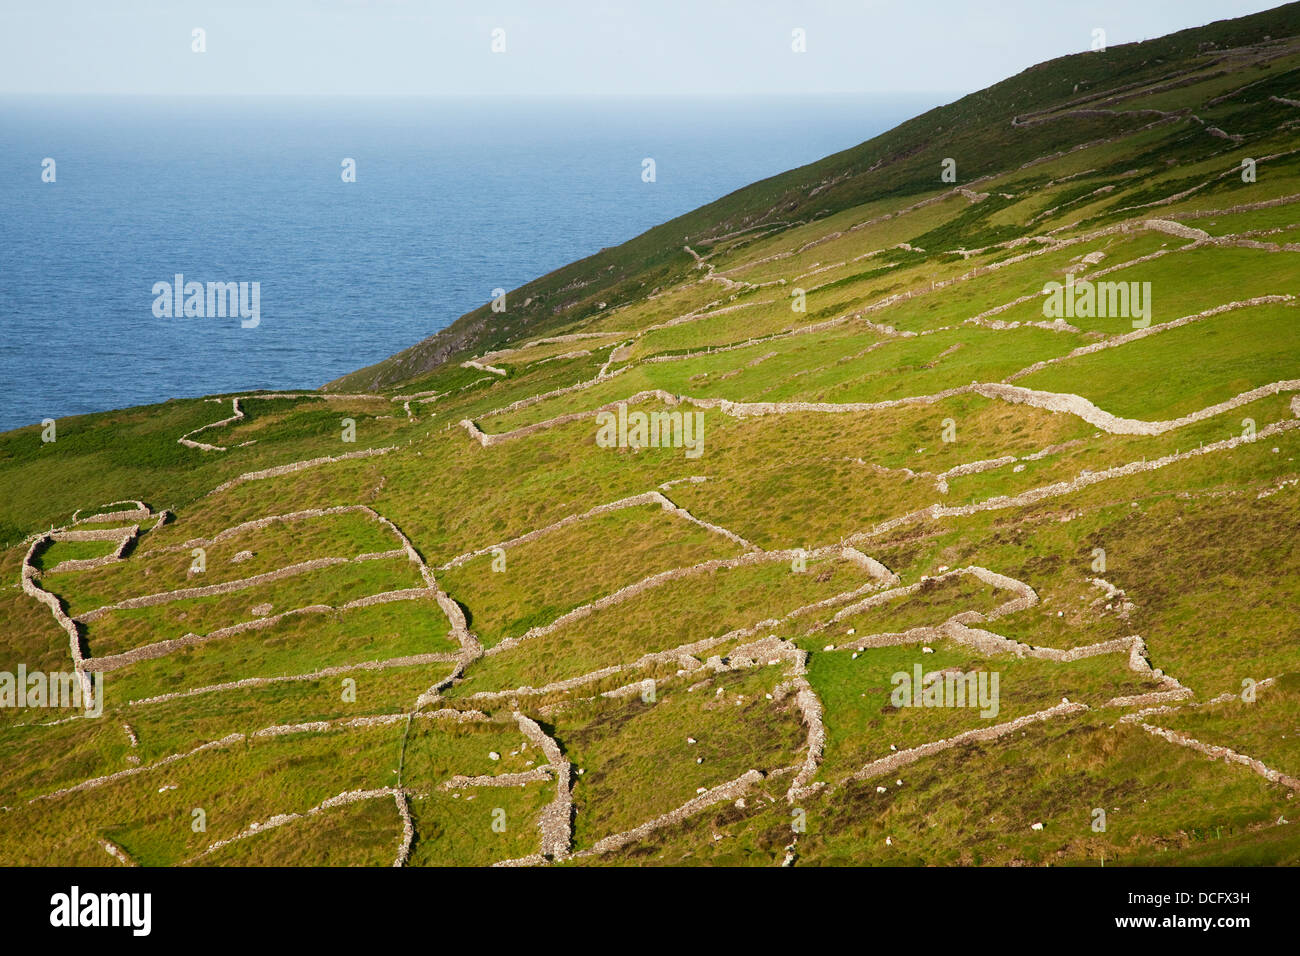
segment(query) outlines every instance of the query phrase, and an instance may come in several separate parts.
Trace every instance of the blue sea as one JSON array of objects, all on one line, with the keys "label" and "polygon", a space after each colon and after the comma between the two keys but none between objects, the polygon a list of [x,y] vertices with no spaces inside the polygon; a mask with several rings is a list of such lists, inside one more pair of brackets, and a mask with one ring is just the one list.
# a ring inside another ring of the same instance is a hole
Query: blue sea
[{"label": "blue sea", "polygon": [[[921,94],[886,98],[855,95],[779,99],[693,98],[10,98],[0,103],[0,431],[67,415],[218,392],[258,388],[311,388],[412,345],[490,298],[493,289],[516,286],[760,179],[862,142],[949,97]],[[260,324],[244,329],[238,318],[155,317],[153,286],[179,274],[192,281],[260,282]],[[656,182],[642,182],[642,160],[655,159]],[[342,182],[343,159],[355,160],[356,182]],[[41,181],[45,158],[54,159],[54,183]]]}]

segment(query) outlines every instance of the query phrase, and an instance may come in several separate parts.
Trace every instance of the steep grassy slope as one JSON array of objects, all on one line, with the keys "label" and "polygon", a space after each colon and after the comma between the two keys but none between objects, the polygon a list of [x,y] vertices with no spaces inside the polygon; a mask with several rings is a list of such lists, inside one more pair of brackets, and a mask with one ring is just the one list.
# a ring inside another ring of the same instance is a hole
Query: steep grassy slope
[{"label": "steep grassy slope", "polygon": [[[52,443],[35,427],[0,435],[0,670],[102,674],[103,714],[0,705],[0,863],[189,864],[1136,864],[1300,863],[1294,794],[1299,789],[1300,413],[1300,4],[1146,43],[1052,61],[814,165],[762,182],[510,293],[506,312],[478,311],[411,350],[314,393],[225,395],[61,420]],[[894,691],[918,673],[935,696],[914,707]],[[637,413],[658,414],[664,442],[637,440]],[[1053,308],[1066,287],[1109,308]]]},{"label": "steep grassy slope", "polygon": [[[1296,13],[1290,4],[1266,13],[1181,32],[1155,40],[1108,49],[1101,57],[1086,52],[1040,64],[989,88],[929,112],[863,144],[742,189],[636,237],[528,283],[508,295],[509,311],[494,314],[487,302],[440,333],[383,362],[339,379],[328,388],[370,390],[410,379],[450,359],[494,349],[528,335],[550,335],[584,323],[605,310],[636,302],[687,277],[690,264],[681,254],[683,243],[706,251],[718,237],[788,229],[801,224],[813,225],[808,235],[825,234],[820,222],[874,200],[884,211],[900,209],[935,190],[942,159],[957,158],[960,183],[1016,168],[1024,160],[1146,125],[1152,116],[1124,115],[1132,109],[1179,109],[1192,105],[1176,84],[1201,77],[1208,94],[1234,89],[1240,64],[1233,49],[1293,33]],[[949,231],[966,233],[971,244],[1029,234],[1020,222],[990,223],[987,209]],[[1286,111],[1268,103],[1268,93],[1286,94],[1275,73],[1250,97],[1251,127],[1262,131],[1287,118]],[[1060,107],[1103,108],[1119,115],[1072,115],[1067,123],[1011,124],[1016,117],[1034,117]],[[1163,157],[1174,157],[1184,138],[1161,137],[1155,141]],[[1175,84],[1160,100],[1164,82]],[[926,249],[947,247],[932,240]]]}]

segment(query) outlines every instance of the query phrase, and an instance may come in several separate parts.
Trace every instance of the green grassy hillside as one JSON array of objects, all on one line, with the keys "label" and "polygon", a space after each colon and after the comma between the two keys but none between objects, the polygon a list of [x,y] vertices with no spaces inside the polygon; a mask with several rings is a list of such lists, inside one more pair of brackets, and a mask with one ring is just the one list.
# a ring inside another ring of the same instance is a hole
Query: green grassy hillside
[{"label": "green grassy hillside", "polygon": [[[1300,862],[1295,794],[1300,788],[1300,555],[1300,4],[1151,41],[1053,60],[817,163],[763,181],[509,293],[505,312],[482,308],[409,350],[315,392],[226,394],[68,419],[0,436],[0,863],[105,865],[868,864],[1280,864]],[[15,704],[18,668],[102,676],[102,714]],[[917,674],[933,696],[899,697]]]}]

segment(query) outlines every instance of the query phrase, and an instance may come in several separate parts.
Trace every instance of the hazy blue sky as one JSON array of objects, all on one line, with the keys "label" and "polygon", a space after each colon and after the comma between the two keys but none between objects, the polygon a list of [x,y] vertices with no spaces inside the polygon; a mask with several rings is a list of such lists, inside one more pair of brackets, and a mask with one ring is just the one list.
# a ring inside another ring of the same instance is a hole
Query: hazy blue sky
[{"label": "hazy blue sky", "polygon": [[[1280,5],[1272,0],[812,0],[800,3],[774,0],[458,0],[0,0],[0,93],[401,93],[405,94],[740,93],[925,90],[968,91],[981,88],[1042,60],[1089,48],[1096,26],[1113,46]],[[206,29],[207,52],[191,53],[191,30]],[[491,30],[505,29],[506,53],[491,53]],[[793,29],[806,30],[807,53],[791,52]]]}]

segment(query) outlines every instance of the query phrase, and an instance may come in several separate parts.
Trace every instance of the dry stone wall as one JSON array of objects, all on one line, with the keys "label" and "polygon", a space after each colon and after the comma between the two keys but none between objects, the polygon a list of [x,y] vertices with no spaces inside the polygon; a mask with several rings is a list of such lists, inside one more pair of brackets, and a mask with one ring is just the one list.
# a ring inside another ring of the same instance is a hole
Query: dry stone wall
[{"label": "dry stone wall", "polygon": [[1300,791],[1300,780],[1268,767],[1260,761],[1225,747],[1208,744],[1179,733],[1145,723],[1138,723],[1144,731],[1178,745],[1200,752],[1213,759],[1238,764],[1244,766],[1270,781],[1295,791]]},{"label": "dry stone wall", "polygon": [[865,781],[879,776],[893,773],[902,767],[925,757],[968,743],[991,741],[1028,725],[1061,716],[1076,714],[1087,710],[1087,706],[1080,703],[1063,703],[1042,711],[999,724],[966,731],[948,738],[924,744],[917,747],[898,751],[870,763],[852,775],[849,779],[855,781]]},{"label": "dry stone wall", "polygon": [[556,780],[556,796],[539,817],[539,826],[541,833],[541,854],[549,859],[560,860],[568,856],[572,839],[571,764],[563,755],[556,741],[545,733],[535,721],[516,711],[515,718],[522,733],[534,744],[540,748],[554,772]]},{"label": "dry stone wall", "polygon": [[273,467],[240,475],[221,484],[208,493],[209,496],[221,493],[245,482],[277,477],[295,473],[302,470],[327,464],[379,456],[397,450],[398,446],[364,449],[337,456],[326,456]]},{"label": "dry stone wall", "polygon": [[575,858],[599,855],[617,850],[631,843],[644,839],[659,829],[678,824],[718,802],[731,801],[742,797],[763,780],[764,776],[760,771],[751,769],[733,780],[713,788],[671,811],[627,831],[609,836],[597,841],[590,849],[574,854]]}]

